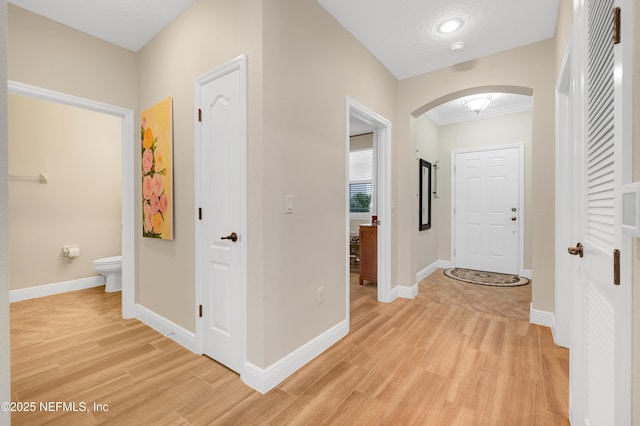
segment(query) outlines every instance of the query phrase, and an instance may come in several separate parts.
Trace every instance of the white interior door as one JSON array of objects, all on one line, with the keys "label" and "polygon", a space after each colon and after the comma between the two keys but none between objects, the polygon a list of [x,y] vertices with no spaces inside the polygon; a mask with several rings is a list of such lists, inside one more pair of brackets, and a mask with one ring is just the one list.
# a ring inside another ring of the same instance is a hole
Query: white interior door
[{"label": "white interior door", "polygon": [[[583,16],[586,35],[576,40],[585,40],[584,51],[585,86],[581,90],[582,99],[577,100],[584,105],[584,124],[579,135],[582,145],[580,150],[583,191],[578,211],[581,228],[582,258],[575,258],[578,265],[574,289],[571,359],[571,386],[573,421],[577,424],[606,425],[626,425],[630,423],[631,282],[629,265],[630,261],[628,237],[623,236],[619,225],[621,208],[619,190],[630,178],[631,162],[625,147],[630,146],[624,99],[624,73],[615,70],[623,71],[621,46],[614,46],[612,41],[614,0],[587,0],[578,16]],[[623,253],[618,281],[614,267],[615,249]],[[578,245],[569,249],[572,254],[581,255]]]},{"label": "white interior door", "polygon": [[236,68],[200,86],[200,117],[198,126],[200,145],[200,204],[201,208],[199,225],[200,237],[200,251],[199,274],[201,293],[202,349],[205,354],[239,373],[244,363],[243,344],[244,340],[243,297],[242,285],[243,275],[243,224],[244,170],[242,102],[242,71]]},{"label": "white interior door", "polygon": [[519,274],[520,238],[520,181],[521,177],[520,154],[520,146],[459,152],[453,152],[454,192],[453,218],[454,228],[454,263],[456,267],[503,273]]}]

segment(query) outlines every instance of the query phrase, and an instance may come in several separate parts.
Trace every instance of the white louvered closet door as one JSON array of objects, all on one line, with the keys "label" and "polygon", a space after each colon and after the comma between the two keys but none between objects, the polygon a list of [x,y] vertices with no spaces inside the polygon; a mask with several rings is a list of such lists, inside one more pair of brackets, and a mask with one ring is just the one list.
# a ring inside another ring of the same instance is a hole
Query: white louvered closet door
[{"label": "white louvered closet door", "polygon": [[623,183],[624,160],[622,154],[619,92],[616,88],[620,82],[614,72],[617,66],[614,45],[612,40],[614,0],[585,0],[587,21],[585,111],[586,125],[584,137],[584,185],[582,213],[584,254],[580,279],[583,319],[583,347],[581,351],[583,371],[572,371],[572,375],[584,373],[585,388],[581,396],[584,402],[584,424],[597,425],[625,425],[626,413],[621,413],[619,408],[624,406],[617,398],[627,398],[625,379],[621,379],[618,367],[626,356],[624,346],[619,343],[626,333],[624,321],[629,320],[624,316],[625,289],[614,284],[614,249],[621,249],[621,233],[618,221],[618,192]]}]

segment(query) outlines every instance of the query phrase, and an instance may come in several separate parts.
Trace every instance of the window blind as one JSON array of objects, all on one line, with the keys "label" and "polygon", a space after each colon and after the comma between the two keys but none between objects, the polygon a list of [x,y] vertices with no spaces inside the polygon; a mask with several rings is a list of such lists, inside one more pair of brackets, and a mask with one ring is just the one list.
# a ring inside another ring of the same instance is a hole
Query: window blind
[{"label": "window blind", "polygon": [[373,149],[363,149],[350,152],[350,180],[349,189],[350,213],[370,213],[371,209],[373,194]]}]

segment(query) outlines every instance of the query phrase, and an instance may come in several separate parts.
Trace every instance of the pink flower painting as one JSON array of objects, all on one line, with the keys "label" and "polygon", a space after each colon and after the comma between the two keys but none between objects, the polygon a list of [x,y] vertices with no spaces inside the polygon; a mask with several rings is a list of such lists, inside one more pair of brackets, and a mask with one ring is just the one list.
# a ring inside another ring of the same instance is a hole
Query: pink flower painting
[{"label": "pink flower painting", "polygon": [[173,178],[172,162],[173,136],[172,98],[170,97],[145,110],[141,115],[141,142],[143,225],[143,237],[173,240],[173,190],[172,186]]}]

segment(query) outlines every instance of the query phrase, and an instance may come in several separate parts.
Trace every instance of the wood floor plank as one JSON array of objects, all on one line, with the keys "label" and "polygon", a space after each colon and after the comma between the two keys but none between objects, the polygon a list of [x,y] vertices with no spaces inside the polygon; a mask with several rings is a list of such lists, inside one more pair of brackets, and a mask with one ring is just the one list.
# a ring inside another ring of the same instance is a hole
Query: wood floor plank
[{"label": "wood floor plank", "polygon": [[411,349],[411,346],[403,343],[397,346],[386,354],[367,374],[360,383],[356,387],[357,391],[377,399],[382,392],[392,381],[397,380],[397,377],[409,375],[409,370],[416,368],[415,360],[424,355],[425,350],[419,347]]},{"label": "wood floor plank", "polygon": [[438,344],[431,345],[426,353],[419,361],[421,366],[427,371],[446,377],[453,377],[460,362],[463,353],[468,346],[470,338],[466,335],[450,332],[446,330],[441,330],[438,339]]},{"label": "wood floor plank", "polygon": [[46,364],[44,365],[37,365],[35,366],[27,372],[25,371],[18,375],[12,375],[12,391],[16,394],[24,392],[24,391],[33,387],[39,387],[46,383],[54,380],[58,380],[65,376],[65,372],[56,364]]},{"label": "wood floor plank", "polygon": [[202,398],[205,395],[214,396],[215,390],[200,378],[193,376],[180,383],[159,393],[151,400],[145,404],[132,407],[125,411],[121,411],[117,414],[107,412],[103,414],[102,418],[110,423],[117,424],[146,424],[153,425],[172,414],[177,412],[189,423],[189,419],[180,412],[181,408],[190,405],[194,400]]},{"label": "wood floor plank", "polygon": [[544,388],[549,409],[553,413],[563,414],[567,412],[569,403],[568,380],[569,372],[566,360],[547,355],[543,353],[541,356],[543,369]]},{"label": "wood floor plank", "polygon": [[496,396],[492,418],[492,424],[499,425],[531,425],[531,426],[544,424],[548,416],[547,403],[541,379],[535,380],[524,377],[515,377],[510,375],[498,374]]},{"label": "wood floor plank", "polygon": [[301,394],[305,391],[327,373],[330,369],[343,360],[348,357],[354,356],[354,350],[356,346],[343,340],[335,345],[332,349],[321,354],[309,364],[306,367],[304,372],[295,373],[280,384],[279,388],[291,395],[297,396]]},{"label": "wood floor plank", "polygon": [[479,413],[457,405],[447,400],[438,401],[434,407],[423,415],[415,424],[425,425],[468,426],[487,426],[491,425],[491,419],[484,413]]},{"label": "wood floor plank", "polygon": [[178,414],[185,418],[189,423],[200,425],[210,424],[217,419],[221,417],[255,392],[238,380],[230,380],[216,387],[210,387],[208,391],[201,394],[193,398],[190,403],[177,410]]},{"label": "wood floor plank", "polygon": [[[203,357],[195,356],[191,356],[186,358],[180,367],[165,370],[158,374],[142,380],[135,380],[133,384],[125,388],[115,390],[98,401],[106,403],[110,407],[108,413],[101,413],[98,417],[108,420],[111,416],[120,415],[120,413],[125,413],[132,409],[154,403],[154,399],[191,378],[197,378],[204,381],[201,377],[202,373],[208,369],[211,362]],[[235,375],[230,373],[226,375],[225,380],[230,383],[236,379]],[[182,407],[174,407],[176,411]]]},{"label": "wood floor plank", "polygon": [[476,371],[454,379],[448,379],[443,390],[446,400],[454,404],[458,407],[463,407],[477,413],[483,413],[487,418],[491,417],[496,396],[498,375],[488,372]]},{"label": "wood floor plank", "polygon": [[249,396],[244,400],[236,405],[224,414],[210,424],[214,425],[241,425],[245,426],[258,425],[264,425],[279,413],[295,399],[295,397],[277,388],[264,395],[265,396],[255,393]]},{"label": "wood floor plank", "polygon": [[421,419],[425,418],[433,406],[444,400],[444,395],[442,389],[446,381],[445,377],[426,371],[421,371],[417,374],[414,374],[406,378],[404,382],[394,384],[393,389],[389,385],[387,388],[388,392],[383,392],[379,399],[386,401],[396,408],[386,411],[385,417],[381,420],[382,424],[396,424],[409,425],[420,424]]},{"label": "wood floor plank", "polygon": [[272,420],[270,424],[283,424],[282,422],[297,424],[319,424],[336,410],[353,391],[358,382],[366,375],[366,371],[361,367],[343,361],[338,364],[307,390],[301,397],[302,404],[292,404]]},{"label": "wood floor plank", "polygon": [[378,424],[389,409],[388,405],[354,390],[347,398],[323,424],[328,425],[342,426],[343,425],[358,426],[360,425],[365,426]]}]

